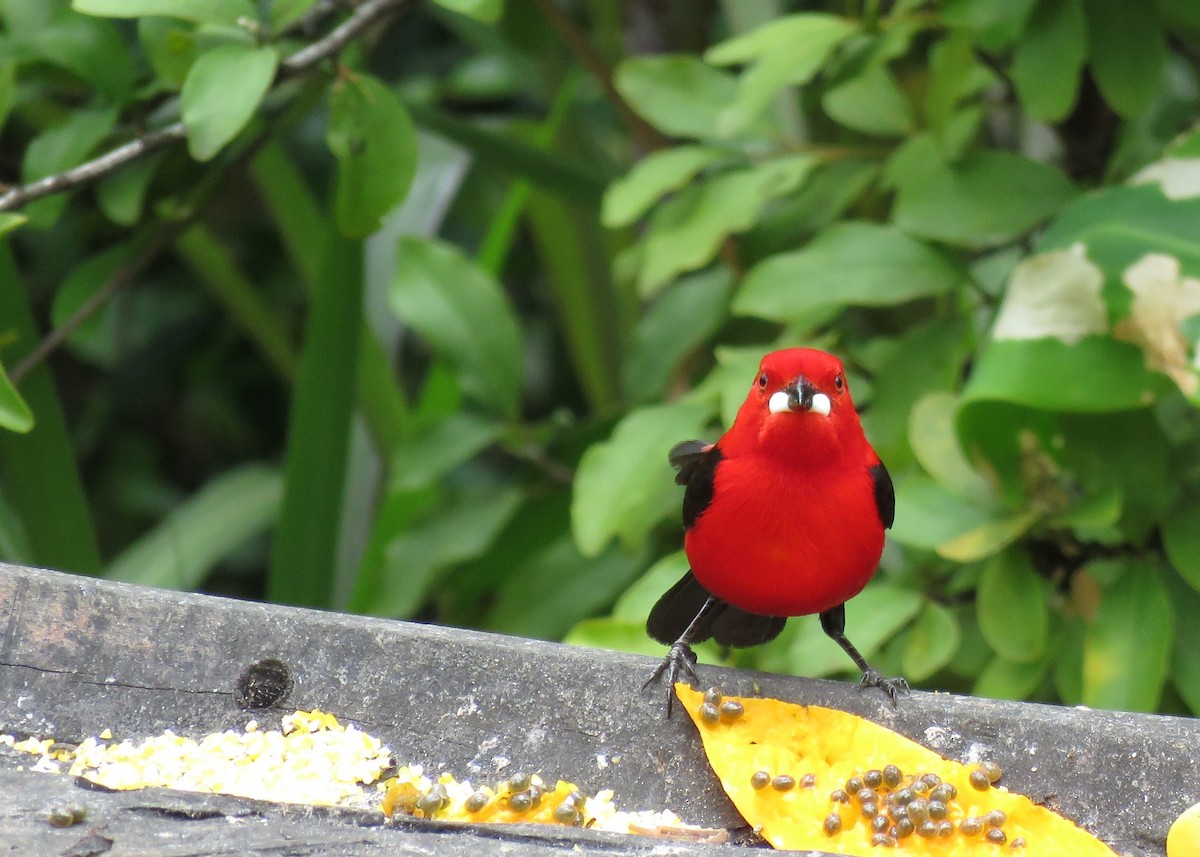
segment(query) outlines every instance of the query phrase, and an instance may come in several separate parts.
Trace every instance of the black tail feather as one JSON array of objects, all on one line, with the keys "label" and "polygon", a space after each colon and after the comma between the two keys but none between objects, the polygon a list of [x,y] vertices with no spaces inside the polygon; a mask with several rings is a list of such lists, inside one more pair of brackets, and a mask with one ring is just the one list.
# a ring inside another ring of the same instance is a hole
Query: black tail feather
[{"label": "black tail feather", "polygon": [[[765,643],[777,637],[785,625],[786,617],[767,616],[744,611],[720,600],[697,627],[691,641],[695,644],[712,638],[720,645],[734,647],[746,647]],[[652,638],[666,645],[674,643],[697,615],[710,594],[689,571],[657,601],[648,618],[647,631]]]}]

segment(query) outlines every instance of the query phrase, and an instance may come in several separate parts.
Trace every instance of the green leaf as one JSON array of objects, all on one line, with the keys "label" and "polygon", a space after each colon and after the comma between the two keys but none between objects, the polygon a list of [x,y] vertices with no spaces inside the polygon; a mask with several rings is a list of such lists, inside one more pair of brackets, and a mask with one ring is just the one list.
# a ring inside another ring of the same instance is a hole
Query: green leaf
[{"label": "green leaf", "polygon": [[1044,583],[1034,570],[1025,552],[1017,547],[992,557],[984,568],[976,598],[976,610],[980,628],[989,645],[1001,656],[1009,660],[1028,663],[1041,657],[1045,651],[1048,633],[1048,608]]},{"label": "green leaf", "polygon": [[1023,36],[1016,44],[1010,73],[1018,95],[1027,113],[1035,119],[1050,122],[1060,121],[1068,115],[1075,103],[1081,82],[1081,71],[1087,57],[1087,26],[1081,0],[1039,0]]},{"label": "green leaf", "polygon": [[1198,592],[1200,592],[1200,499],[1188,498],[1173,509],[1161,523],[1161,532],[1166,553],[1172,565],[1182,578]]},{"label": "green leaf", "polygon": [[34,423],[33,414],[28,405],[12,383],[0,362],[0,428],[24,434],[32,430]]},{"label": "green leaf", "polygon": [[714,267],[709,270],[684,277],[665,289],[643,314],[636,328],[631,351],[623,367],[623,386],[629,399],[642,402],[660,398],[684,359],[715,333],[725,321],[728,304],[733,285],[731,272],[725,267]]},{"label": "green leaf", "polygon": [[[23,524],[29,548],[27,560],[32,564],[83,574],[100,574],[101,562],[90,511],[76,464],[76,454],[49,368],[44,363],[32,370],[22,383],[22,395],[37,418],[33,431],[20,435],[0,430],[0,464],[6,497]],[[28,353],[40,339],[27,290],[20,277],[7,242],[0,242],[0,336],[6,337],[22,353]]]},{"label": "green leaf", "polygon": [[282,492],[282,477],[275,468],[254,464],[229,470],[213,479],[171,511],[167,517],[127,548],[109,564],[106,577],[123,582],[188,591],[199,587],[212,568],[243,545],[249,539],[270,529],[277,519]]},{"label": "green leaf", "polygon": [[73,0],[72,6],[76,11],[92,15],[121,18],[139,18],[145,16],[163,16],[210,24],[236,25],[243,19],[253,22],[257,20],[253,4],[248,0]]},{"label": "green leaf", "polygon": [[[883,644],[919,614],[925,601],[917,592],[876,581],[846,603],[846,635],[869,661]],[[788,649],[788,665],[793,675],[822,676],[856,669],[843,650],[824,633],[814,616],[801,621],[799,630]]]},{"label": "green leaf", "polygon": [[331,605],[340,527],[363,315],[362,246],[333,233],[328,235],[321,276],[314,285],[291,406],[284,471],[284,495],[271,558],[267,595],[274,602],[323,607]]},{"label": "green leaf", "polygon": [[638,572],[640,561],[614,545],[594,557],[582,557],[568,534],[564,534],[547,548],[531,556],[516,569],[499,591],[495,605],[489,614],[488,627],[501,632],[545,639],[559,639],[577,622],[607,606]]},{"label": "green leaf", "polygon": [[[118,114],[116,108],[76,110],[63,122],[39,134],[27,147],[22,164],[22,180],[27,183],[58,173],[82,163],[102,140],[106,138],[114,126]],[[67,202],[65,193],[43,199],[25,205],[25,212],[34,228],[47,228],[58,218]]]},{"label": "green leaf", "polygon": [[465,257],[455,246],[433,240],[405,236],[399,243],[396,272],[390,292],[390,302],[397,315],[426,339],[432,348],[457,368],[464,392],[499,412],[511,416],[516,412],[521,390],[522,370],[522,344],[517,318],[500,285]]},{"label": "green leaf", "polygon": [[895,481],[897,515],[891,534],[899,542],[911,547],[931,550],[962,535],[994,522],[995,512],[964,501],[962,497],[948,491],[932,479],[916,476],[896,476]]},{"label": "green leaf", "polygon": [[504,0],[432,0],[438,5],[453,12],[461,14],[483,23],[490,24],[497,22],[501,17],[504,7]]},{"label": "green leaf", "polygon": [[739,79],[736,100],[720,115],[718,130],[727,136],[746,130],[757,119],[779,92],[787,86],[803,84],[812,78],[837,46],[858,30],[855,24],[844,18],[824,13],[799,13],[778,18],[752,30],[711,47],[704,58],[714,65],[748,64]]},{"label": "green leaf", "polygon": [[417,148],[415,132],[407,111],[385,84],[369,75],[355,75],[337,80],[330,89],[330,115],[327,144],[338,161],[335,208],[338,227],[349,237],[363,237],[377,231],[382,217],[405,198],[415,174]]},{"label": "green leaf", "polygon": [[391,490],[411,490],[434,483],[445,473],[468,460],[494,442],[502,428],[500,424],[460,411],[435,422],[394,450],[391,462]]},{"label": "green leaf", "polygon": [[512,487],[500,489],[478,487],[454,493],[419,521],[397,532],[387,543],[382,580],[367,603],[355,607],[373,615],[407,617],[415,614],[433,592],[442,574],[453,565],[475,558],[484,552],[512,517],[521,503],[522,492]]},{"label": "green leaf", "polygon": [[984,559],[997,553],[1022,536],[1039,520],[1039,513],[1031,511],[1027,511],[1014,514],[999,520],[993,521],[940,544],[937,548],[938,554],[953,561],[966,563]]},{"label": "green leaf", "polygon": [[994,494],[991,484],[970,465],[961,448],[955,425],[958,403],[957,397],[947,392],[934,392],[926,395],[915,404],[909,415],[909,440],[915,456],[924,469],[942,485],[965,499],[980,503],[989,503]]},{"label": "green leaf", "polygon": [[1134,560],[1105,562],[1120,567],[1120,576],[1103,590],[1101,601],[1095,615],[1087,628],[1084,641],[1083,704],[1097,708],[1151,712],[1156,710],[1165,684],[1174,637],[1171,601],[1158,570],[1148,563]]},{"label": "green leaf", "polygon": [[0,237],[3,237],[28,222],[28,217],[24,215],[5,212],[0,214]]},{"label": "green leaf", "polygon": [[976,249],[999,245],[1019,237],[1059,210],[1077,192],[1070,181],[1057,169],[1010,152],[988,151],[970,155],[954,166],[939,162],[930,163],[919,175],[908,174],[898,177],[894,221],[899,228],[924,237]]},{"label": "green leaf", "polygon": [[614,76],[614,84],[622,96],[639,115],[662,132],[671,136],[707,140],[720,139],[718,120],[722,110],[736,97],[737,85],[734,77],[689,55],[677,54],[628,58],[618,66]]},{"label": "green leaf", "polygon": [[643,295],[650,296],[677,275],[700,268],[712,259],[726,237],[749,229],[757,220],[763,207],[768,201],[791,192],[800,186],[817,161],[812,156],[800,155],[780,158],[722,174],[687,188],[654,211],[643,245],[643,257],[638,286]]},{"label": "green leaf", "polygon": [[626,545],[635,548],[643,542],[651,529],[682,501],[666,459],[668,450],[677,442],[696,437],[712,411],[708,404],[678,403],[634,409],[618,423],[609,439],[591,446],[581,458],[576,476],[571,506],[572,529],[580,552],[587,556],[598,556],[612,537],[619,536]]},{"label": "green leaf", "polygon": [[1172,603],[1175,633],[1174,648],[1170,671],[1171,680],[1176,690],[1187,703],[1193,714],[1200,713],[1200,622],[1195,622],[1195,617],[1200,616],[1200,594],[1179,576],[1168,571],[1163,577]]},{"label": "green leaf", "polygon": [[112,102],[123,103],[130,99],[134,82],[133,61],[120,32],[112,22],[78,15],[63,10],[46,26],[38,29],[29,39],[29,46],[45,61],[71,72],[92,86]]},{"label": "green leaf", "polygon": [[97,185],[96,192],[97,200],[105,215],[117,225],[132,226],[141,218],[146,192],[150,182],[163,159],[160,154],[153,154],[138,159],[105,178]]},{"label": "green leaf", "polygon": [[613,228],[631,224],[663,196],[685,185],[700,171],[728,156],[726,150],[698,145],[684,145],[647,155],[633,167],[627,175],[611,183],[603,199],[601,219],[605,225]]},{"label": "green leaf", "polygon": [[1072,346],[1053,338],[993,341],[978,355],[974,369],[963,395],[963,408],[981,400],[1000,401],[1057,412],[1066,411],[1086,413],[1142,408],[1170,383],[1146,369],[1142,352],[1135,346],[1099,336],[1087,336]]},{"label": "green leaf", "polygon": [[[61,327],[96,294],[131,257],[134,249],[131,243],[123,243],[96,255],[78,265],[64,280],[55,294],[51,309],[51,319],[55,327]],[[117,344],[111,335],[106,336],[107,318],[112,311],[112,304],[107,302],[79,325],[68,340],[75,351],[100,365],[110,365],[116,354]]]},{"label": "green leaf", "polygon": [[182,118],[187,128],[189,153],[197,160],[204,161],[211,159],[249,123],[274,79],[279,58],[277,50],[270,46],[254,48],[237,44],[226,44],[203,53],[192,65],[183,84],[181,95]]},{"label": "green leaf", "polygon": [[904,93],[884,65],[871,65],[857,76],[827,91],[822,100],[823,107],[830,116],[845,127],[875,136],[898,137],[911,133],[915,127],[915,118],[911,107]]},{"label": "green leaf", "polygon": [[649,637],[646,632],[644,619],[640,621],[606,617],[579,621],[563,638],[564,644],[604,650],[625,652],[660,658],[664,651],[663,646]]},{"label": "green leaf", "polygon": [[690,565],[685,553],[681,550],[662,558],[641,575],[618,599],[613,608],[612,618],[640,623],[642,636],[645,636],[645,624],[651,610],[661,596],[684,576],[689,571]]},{"label": "green leaf", "polygon": [[997,654],[979,674],[972,689],[972,695],[989,698],[1016,700],[1026,700],[1037,688],[1045,676],[1050,663],[1050,657],[1043,657],[1034,663],[1010,660]]},{"label": "green leaf", "polygon": [[927,601],[910,629],[901,659],[901,672],[908,680],[919,682],[933,675],[953,659],[961,638],[958,619],[949,609],[932,601]]},{"label": "green leaf", "polygon": [[946,292],[963,282],[966,274],[943,254],[894,227],[866,222],[853,221],[832,225],[798,252],[774,255],[750,270],[733,302],[733,311],[740,315],[752,315],[779,321],[794,321],[825,307],[854,305],[887,306]]},{"label": "green leaf", "polygon": [[161,17],[144,17],[139,19],[137,24],[139,40],[146,57],[155,73],[160,79],[174,88],[182,87],[192,65],[199,54],[195,28],[177,19]]},{"label": "green leaf", "polygon": [[1101,93],[1117,113],[1125,117],[1132,117],[1143,113],[1159,92],[1167,57],[1167,46],[1153,0],[1083,0],[1088,29],[1092,70]]}]

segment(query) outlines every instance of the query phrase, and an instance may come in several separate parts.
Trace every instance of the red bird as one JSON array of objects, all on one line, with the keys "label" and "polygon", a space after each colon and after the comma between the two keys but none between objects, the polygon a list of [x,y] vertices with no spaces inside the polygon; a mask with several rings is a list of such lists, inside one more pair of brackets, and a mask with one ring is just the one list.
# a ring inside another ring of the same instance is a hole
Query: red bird
[{"label": "red bird", "polygon": [[[796,348],[766,354],[748,394],[728,432],[714,445],[695,440],[678,443],[668,454],[679,484],[684,485],[685,551],[692,569],[657,602],[647,621],[649,635],[672,648],[646,686],[665,674],[671,687],[681,673],[696,682],[692,644],[712,638],[721,645],[743,647],[764,643],[777,637],[789,616],[819,614],[823,631],[843,648],[862,672],[861,685],[880,687],[892,700],[908,686],[903,678],[886,678],[873,669],[846,637],[844,603],[861,591],[876,571],[884,543],[884,530],[894,523],[894,490],[889,474],[863,433],[840,360],[816,349]],[[672,697],[668,688],[668,717]]]}]

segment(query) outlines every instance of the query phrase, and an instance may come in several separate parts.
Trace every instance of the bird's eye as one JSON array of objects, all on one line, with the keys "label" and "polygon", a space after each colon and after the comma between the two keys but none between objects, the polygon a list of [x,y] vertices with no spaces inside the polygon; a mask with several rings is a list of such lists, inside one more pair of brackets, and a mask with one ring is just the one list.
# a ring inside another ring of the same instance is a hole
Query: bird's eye
[{"label": "bird's eye", "polygon": [[757,380],[757,385],[760,390],[765,390],[767,386],[768,380],[766,372],[761,372]]},{"label": "bird's eye", "polygon": [[836,388],[839,393],[843,392],[845,387],[845,382],[843,376],[840,374],[835,377],[834,383]]}]

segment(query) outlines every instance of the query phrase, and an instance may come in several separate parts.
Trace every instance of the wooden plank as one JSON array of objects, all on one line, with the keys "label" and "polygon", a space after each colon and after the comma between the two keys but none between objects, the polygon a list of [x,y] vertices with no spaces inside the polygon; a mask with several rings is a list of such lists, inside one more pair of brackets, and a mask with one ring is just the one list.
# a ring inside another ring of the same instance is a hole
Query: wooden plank
[{"label": "wooden plank", "polygon": [[[0,731],[77,741],[108,727],[120,737],[156,734],[168,728],[194,737],[305,707],[326,709],[382,738],[403,761],[465,777],[494,779],[519,769],[572,779],[589,791],[612,787],[623,809],[673,808],[692,823],[735,828],[742,825],[704,760],[698,737],[686,716],[663,719],[664,690],[638,691],[653,666],[652,659],[495,635],[147,589],[0,564]],[[701,667],[703,681],[745,695],[757,683],[770,696],[843,708],[891,727],[952,758],[964,759],[973,751],[1004,762],[1008,787],[1053,804],[1127,855],[1163,855],[1166,830],[1178,813],[1200,797],[1200,724],[1189,719],[1092,711],[913,692],[892,709],[880,694],[841,683]],[[235,704],[238,675],[260,658],[277,658],[292,669],[294,684],[289,696],[269,712],[245,712]]]}]

